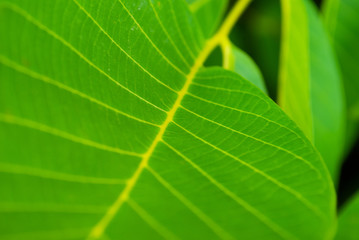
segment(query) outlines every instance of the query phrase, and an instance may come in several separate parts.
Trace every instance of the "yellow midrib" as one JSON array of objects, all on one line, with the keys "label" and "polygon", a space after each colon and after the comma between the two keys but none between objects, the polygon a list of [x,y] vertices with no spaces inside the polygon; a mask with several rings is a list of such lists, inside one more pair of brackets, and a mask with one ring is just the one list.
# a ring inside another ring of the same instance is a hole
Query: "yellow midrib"
[{"label": "yellow midrib", "polygon": [[142,159],[138,167],[132,177],[129,179],[125,188],[119,196],[116,201],[109,209],[106,214],[96,226],[94,227],[89,236],[89,239],[96,239],[102,236],[103,232],[106,228],[106,227],[113,218],[118,211],[122,205],[128,198],[129,195],[136,183],[142,172],[146,167],[150,158],[159,142],[161,141],[164,134],[168,126],[173,119],[175,114],[188,90],[195,76],[199,69],[203,64],[206,59],[216,45],[212,38],[211,40],[207,42],[206,46],[200,54],[190,72],[186,77],[186,81],[184,87],[178,92],[178,96],[171,110],[167,113],[167,117],[162,125],[159,127],[160,129],[154,140],[149,148],[146,153],[142,154]]},{"label": "yellow midrib", "polygon": [[96,239],[100,238],[111,221],[124,203],[126,201],[144,169],[147,167],[149,159],[150,159],[158,144],[161,140],[168,126],[174,118],[176,112],[180,106],[182,101],[186,94],[194,78],[199,70],[203,65],[209,55],[223,40],[227,38],[230,31],[233,27],[238,18],[251,1],[252,0],[239,0],[233,8],[225,20],[218,32],[212,38],[208,40],[205,46],[199,55],[189,73],[186,77],[185,83],[182,89],[178,92],[178,96],[172,108],[167,114],[167,116],[163,124],[159,127],[159,131],[146,153],[142,154],[142,159],[136,171],[128,181],[126,186],[114,203],[108,210],[104,216],[95,226],[91,231],[87,239]]}]

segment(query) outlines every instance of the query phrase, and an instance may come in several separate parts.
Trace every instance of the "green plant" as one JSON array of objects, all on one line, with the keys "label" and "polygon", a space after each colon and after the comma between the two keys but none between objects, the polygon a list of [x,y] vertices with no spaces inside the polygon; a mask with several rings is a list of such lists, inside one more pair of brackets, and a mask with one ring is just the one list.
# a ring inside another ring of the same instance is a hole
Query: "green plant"
[{"label": "green plant", "polygon": [[[358,0],[326,1],[324,26],[316,8],[310,0],[282,0],[282,34],[279,79],[278,106],[267,94],[262,74],[250,56],[232,42],[230,35],[237,20],[252,1],[239,0],[225,13],[229,2],[222,0],[54,0],[0,0],[0,213],[0,239],[300,239],[333,239],[337,224],[335,187],[341,162],[355,138],[354,130],[357,126],[359,99],[357,92],[357,68],[348,68],[358,63],[359,56],[356,44],[359,29],[338,23],[348,15],[339,4],[352,4],[348,11],[359,13]],[[339,224],[339,238],[342,232],[355,239],[355,224]],[[342,221],[359,214],[348,207]],[[358,26],[359,17],[351,12],[351,26]],[[353,50],[350,58],[343,49],[343,45]],[[348,118],[345,106],[345,95],[350,108]],[[221,50],[221,56],[214,55],[217,48]],[[345,83],[344,90],[340,70]],[[347,121],[351,131],[346,130]]]}]

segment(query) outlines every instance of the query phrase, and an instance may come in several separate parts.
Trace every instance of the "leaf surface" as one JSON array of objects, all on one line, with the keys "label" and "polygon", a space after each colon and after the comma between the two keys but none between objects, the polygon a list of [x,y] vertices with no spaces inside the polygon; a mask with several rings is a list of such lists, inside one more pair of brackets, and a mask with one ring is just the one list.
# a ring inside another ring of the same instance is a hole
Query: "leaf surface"
[{"label": "leaf surface", "polygon": [[325,239],[332,235],[335,222],[335,195],[328,173],[319,155],[296,125],[260,90],[236,74],[220,68],[202,68],[203,63],[215,46],[217,38],[205,43],[198,24],[184,1],[69,1],[31,1],[14,0],[0,2],[0,184],[2,191],[0,199],[0,239],[156,239],[160,238],[177,239],[250,239]]},{"label": "leaf surface", "polygon": [[280,75],[279,102],[282,108],[292,117],[318,149],[322,155],[335,182],[343,149],[345,113],[343,90],[341,84],[341,79],[331,46],[313,4],[309,1],[292,0],[288,1],[282,0],[283,21]]}]

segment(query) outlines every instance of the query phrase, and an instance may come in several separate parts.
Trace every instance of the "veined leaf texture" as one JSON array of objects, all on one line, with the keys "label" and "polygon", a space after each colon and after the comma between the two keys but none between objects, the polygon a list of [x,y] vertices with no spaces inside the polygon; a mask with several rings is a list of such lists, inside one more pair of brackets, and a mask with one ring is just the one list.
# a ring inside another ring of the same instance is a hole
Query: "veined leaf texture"
[{"label": "veined leaf texture", "polygon": [[0,215],[0,239],[268,239],[327,239],[333,236],[335,229],[335,197],[333,185],[323,160],[303,133],[287,115],[257,87],[236,73],[218,67],[206,68],[202,65],[211,51],[225,39],[238,16],[250,1],[239,1],[220,27],[204,31],[203,24],[190,12],[191,7],[184,0],[117,0],[99,1],[77,0],[15,0],[7,1],[1,0],[0,21]]}]

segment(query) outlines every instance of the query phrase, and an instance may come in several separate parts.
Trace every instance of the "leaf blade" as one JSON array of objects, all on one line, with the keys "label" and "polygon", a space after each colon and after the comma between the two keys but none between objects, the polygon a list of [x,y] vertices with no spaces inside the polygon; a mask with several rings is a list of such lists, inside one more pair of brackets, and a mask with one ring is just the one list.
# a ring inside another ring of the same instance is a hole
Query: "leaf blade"
[{"label": "leaf blade", "polygon": [[339,166],[343,153],[343,143],[345,128],[345,111],[343,91],[341,83],[341,79],[333,52],[326,34],[324,30],[314,6],[310,1],[283,1],[283,13],[285,17],[284,23],[282,48],[279,102],[282,107],[298,124],[318,149],[323,157],[335,182],[336,182]]},{"label": "leaf blade", "polygon": [[358,37],[359,19],[357,15],[359,11],[359,5],[357,1],[350,1],[346,0],[338,1],[326,0],[323,6],[324,22],[331,38],[335,51],[338,57],[340,67],[343,79],[346,97],[347,111],[347,150],[348,151],[353,144],[357,136],[358,131],[359,107],[358,101],[359,101],[357,94],[359,87],[357,79],[358,71],[355,64],[359,59],[359,50],[356,46]]},{"label": "leaf blade", "polygon": [[334,238],[340,240],[343,239],[357,239],[359,236],[358,228],[359,224],[359,199],[358,194],[355,194],[344,207],[345,208],[341,210],[338,221],[338,231],[336,237]]},{"label": "leaf blade", "polygon": [[226,69],[231,70],[239,74],[249,81],[255,85],[265,93],[267,92],[262,75],[258,67],[251,57],[245,53],[245,52],[238,48],[228,40],[221,42],[221,47],[223,55],[223,67]]},{"label": "leaf blade", "polygon": [[[22,205],[59,204],[65,207],[82,205],[99,207],[103,213],[66,213],[30,212],[6,213],[6,221],[1,218],[1,235],[49,236],[57,231],[71,239],[71,229],[87,229],[75,234],[84,239],[110,211],[112,218],[101,226],[101,232],[89,236],[115,238],[119,236],[156,238],[162,235],[173,235],[180,238],[197,237],[215,238],[265,236],[269,238],[310,236],[314,229],[319,230],[316,237],[321,238],[330,231],[334,218],[334,192],[321,159],[301,132],[274,103],[256,88],[237,75],[220,69],[199,70],[207,54],[202,55],[187,79],[161,55],[166,53],[166,58],[182,61],[175,48],[170,46],[173,42],[187,40],[177,47],[183,51],[190,45],[194,54],[201,38],[194,40],[196,26],[181,28],[186,39],[181,39],[177,29],[167,31],[174,41],[160,41],[167,33],[154,40],[147,27],[130,29],[138,25],[119,2],[86,2],[59,1],[55,4],[39,0],[35,5],[20,0],[3,7],[0,17],[10,19],[10,24],[0,24],[2,42],[0,51],[12,64],[1,64],[0,110],[2,114],[1,130],[7,134],[0,135],[2,162],[19,164],[28,170],[33,168],[90,177],[127,180],[126,184],[111,185],[64,181],[55,177],[44,180],[43,176],[35,176],[1,172],[1,185],[5,193],[0,202]],[[171,15],[169,1],[161,1],[161,6],[132,1],[124,2],[134,18],[138,19],[144,8],[153,14],[144,21],[158,30],[167,25],[165,16]],[[302,226],[309,220],[311,229],[294,227],[286,220],[298,214],[302,217],[293,220]],[[305,174],[310,184],[296,182],[297,177],[288,172],[288,165],[295,174]],[[196,164],[192,165],[160,141],[164,140]],[[111,151],[93,147],[95,143],[122,151]],[[68,29],[54,23],[62,20],[71,22]],[[293,146],[279,137],[287,135],[297,144]],[[28,67],[35,78],[16,70]],[[81,94],[73,94],[70,88],[97,100],[90,101]],[[181,93],[175,93],[160,82],[174,89],[186,89]],[[299,160],[282,149],[294,152],[304,160]],[[239,91],[230,94],[218,87]],[[72,19],[63,18],[63,8]],[[190,17],[189,13],[178,11],[178,15]],[[178,9],[187,9],[178,0]],[[287,197],[285,202],[279,202],[283,195]],[[134,118],[142,119],[153,124],[141,122]],[[251,147],[263,150],[251,152]],[[116,22],[120,14],[122,23]],[[157,17],[152,7],[159,11]],[[146,57],[140,58],[145,49]],[[123,202],[121,196],[128,197]],[[236,119],[235,125],[229,122]],[[278,130],[281,134],[275,138]]]}]

